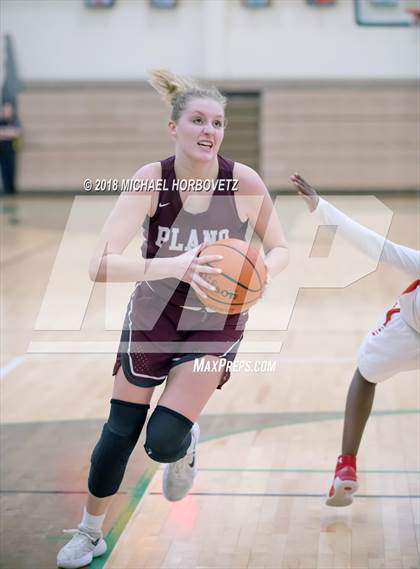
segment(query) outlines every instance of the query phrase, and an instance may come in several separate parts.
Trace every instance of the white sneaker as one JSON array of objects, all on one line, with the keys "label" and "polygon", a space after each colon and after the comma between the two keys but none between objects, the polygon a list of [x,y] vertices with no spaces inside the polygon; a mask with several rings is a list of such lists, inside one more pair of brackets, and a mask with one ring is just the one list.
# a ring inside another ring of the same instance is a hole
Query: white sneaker
[{"label": "white sneaker", "polygon": [[105,541],[102,537],[102,533],[92,535],[80,526],[76,529],[62,530],[66,533],[73,534],[72,538],[66,545],[62,547],[57,556],[57,566],[64,569],[75,569],[86,566],[91,563],[94,557],[98,557],[106,552],[107,546]]},{"label": "white sneaker", "polygon": [[178,501],[184,498],[193,485],[194,479],[197,473],[196,458],[196,448],[200,434],[200,429],[198,424],[194,423],[191,432],[192,439],[186,455],[176,462],[165,464],[163,475],[163,493],[167,500],[172,501]]}]

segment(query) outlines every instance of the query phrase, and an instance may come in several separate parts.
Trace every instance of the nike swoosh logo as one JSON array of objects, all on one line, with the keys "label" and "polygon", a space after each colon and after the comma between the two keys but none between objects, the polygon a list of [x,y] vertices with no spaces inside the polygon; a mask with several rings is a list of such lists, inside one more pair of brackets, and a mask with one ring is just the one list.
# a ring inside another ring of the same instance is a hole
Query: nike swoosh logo
[{"label": "nike swoosh logo", "polygon": [[162,204],[161,202],[159,205],[160,208],[169,205],[170,202],[167,202],[165,203]]},{"label": "nike swoosh logo", "polygon": [[195,461],[195,454],[194,452],[193,458],[191,463],[189,463],[190,468],[191,467],[194,467]]},{"label": "nike swoosh logo", "polygon": [[91,543],[95,546],[99,543],[100,539],[101,538],[99,538],[95,540],[91,540]]}]

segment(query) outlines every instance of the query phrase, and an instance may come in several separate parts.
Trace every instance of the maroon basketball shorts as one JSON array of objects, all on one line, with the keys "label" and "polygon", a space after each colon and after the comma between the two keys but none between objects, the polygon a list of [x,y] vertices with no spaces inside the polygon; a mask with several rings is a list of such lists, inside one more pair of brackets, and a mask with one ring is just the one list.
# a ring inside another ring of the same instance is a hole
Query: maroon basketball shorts
[{"label": "maroon basketball shorts", "polygon": [[[224,315],[208,311],[204,306],[189,308],[163,299],[153,291],[147,281],[137,284],[129,302],[123,328],[119,349],[113,371],[115,376],[121,366],[125,376],[129,382],[140,387],[154,387],[164,382],[172,368],[182,363],[196,359],[206,355],[213,355],[232,363],[235,358],[242,338],[248,314],[244,313],[237,315]],[[224,370],[218,389],[230,378],[229,365],[220,367]]]}]

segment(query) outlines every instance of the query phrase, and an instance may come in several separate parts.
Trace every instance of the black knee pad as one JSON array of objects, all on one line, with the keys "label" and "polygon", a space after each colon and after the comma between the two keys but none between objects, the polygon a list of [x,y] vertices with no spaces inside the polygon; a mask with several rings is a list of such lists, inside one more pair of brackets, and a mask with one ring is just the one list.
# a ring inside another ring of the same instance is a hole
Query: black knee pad
[{"label": "black knee pad", "polygon": [[149,405],[139,404],[112,399],[110,414],[107,422],[103,428],[101,436],[93,451],[91,459],[91,465],[88,482],[88,486],[90,493],[97,497],[105,497],[115,494],[118,490],[124,475],[128,460],[137,442],[146,419]]},{"label": "black knee pad", "polygon": [[148,455],[155,461],[165,463],[174,462],[185,456],[187,450],[191,442],[191,436],[190,432],[193,425],[193,422],[181,414],[171,409],[164,406],[158,405],[151,416],[147,426],[146,439],[144,447]]}]

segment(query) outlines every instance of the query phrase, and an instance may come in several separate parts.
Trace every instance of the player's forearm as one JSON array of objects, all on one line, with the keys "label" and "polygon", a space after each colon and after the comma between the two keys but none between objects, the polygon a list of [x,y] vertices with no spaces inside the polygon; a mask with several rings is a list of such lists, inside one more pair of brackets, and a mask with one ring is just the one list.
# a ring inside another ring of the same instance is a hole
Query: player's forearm
[{"label": "player's forearm", "polygon": [[174,275],[174,258],[144,259],[130,259],[117,254],[109,254],[103,256],[101,262],[93,260],[89,268],[89,274],[92,281],[99,282],[136,282],[146,280],[150,281],[173,277]]},{"label": "player's forearm", "polygon": [[379,260],[384,246],[385,238],[364,226],[358,223],[346,215],[340,210],[324,199],[320,198],[315,212],[322,222],[328,225],[336,225],[342,237],[343,237],[353,245],[368,256],[376,260]]},{"label": "player's forearm", "polygon": [[419,275],[420,255],[419,251],[400,245],[386,239],[381,235],[356,222],[325,200],[320,198],[315,213],[319,216],[323,223],[330,225],[337,225],[342,236],[360,250],[372,259],[390,264],[415,276]]},{"label": "player's forearm", "polygon": [[288,264],[289,260],[289,251],[287,247],[275,247],[268,252],[264,257],[264,261],[268,269],[271,279],[284,270]]}]

